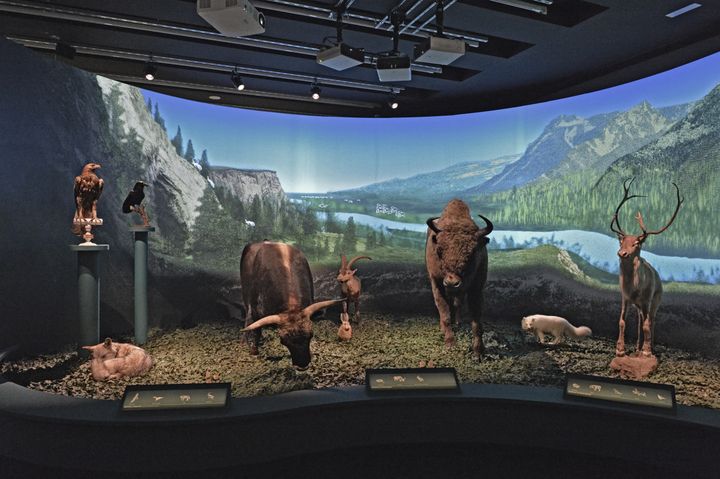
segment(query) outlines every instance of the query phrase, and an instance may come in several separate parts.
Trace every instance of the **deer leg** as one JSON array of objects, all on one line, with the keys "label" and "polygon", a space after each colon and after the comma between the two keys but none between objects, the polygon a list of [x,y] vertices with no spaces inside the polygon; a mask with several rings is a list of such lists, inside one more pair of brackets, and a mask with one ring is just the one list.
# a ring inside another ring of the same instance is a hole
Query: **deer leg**
[{"label": "deer leg", "polygon": [[653,334],[655,319],[655,314],[659,306],[659,298],[655,295],[654,295],[649,306],[649,310],[645,315],[643,326],[644,337],[642,351],[642,356],[648,357],[653,355],[653,346],[654,334]]},{"label": "deer leg", "polygon": [[440,316],[440,328],[444,335],[445,346],[449,348],[455,345],[455,341],[454,334],[450,325],[450,319],[451,313],[450,306],[443,296],[440,288],[433,279],[431,282],[431,287],[435,303]]},{"label": "deer leg", "polygon": [[645,315],[643,311],[640,307],[636,307],[637,315],[637,331],[636,346],[635,351],[639,354],[641,347],[641,339],[643,336],[643,331],[642,326],[646,315]]},{"label": "deer leg", "polygon": [[616,356],[620,357],[625,355],[625,340],[624,342],[625,334],[625,328],[626,306],[626,302],[624,298],[622,298],[620,318],[619,319],[619,333],[616,345]]}]

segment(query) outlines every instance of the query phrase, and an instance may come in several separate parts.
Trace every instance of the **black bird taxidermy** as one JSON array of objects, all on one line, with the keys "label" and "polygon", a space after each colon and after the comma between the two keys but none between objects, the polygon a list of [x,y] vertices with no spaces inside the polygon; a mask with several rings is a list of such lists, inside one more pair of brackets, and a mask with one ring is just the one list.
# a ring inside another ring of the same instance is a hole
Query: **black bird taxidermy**
[{"label": "black bird taxidermy", "polygon": [[129,192],[122,206],[122,212],[127,213],[136,212],[141,216],[144,226],[149,226],[149,219],[142,204],[145,197],[144,191],[144,187],[149,185],[143,181],[139,181],[134,184],[133,190]]}]

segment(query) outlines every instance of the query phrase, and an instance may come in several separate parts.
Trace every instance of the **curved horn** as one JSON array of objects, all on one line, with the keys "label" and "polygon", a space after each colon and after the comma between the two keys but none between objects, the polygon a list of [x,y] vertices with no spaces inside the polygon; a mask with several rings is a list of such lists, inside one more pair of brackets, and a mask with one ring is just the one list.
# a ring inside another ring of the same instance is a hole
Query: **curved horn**
[{"label": "curved horn", "polygon": [[357,260],[364,259],[372,260],[372,258],[368,256],[357,256],[351,260],[350,261],[347,266],[347,269],[351,269],[353,265]]},{"label": "curved horn", "polygon": [[492,222],[487,218],[482,215],[478,214],[479,217],[485,221],[486,225],[486,227],[482,229],[481,230],[480,232],[481,236],[486,236],[490,234],[493,230],[494,226]]},{"label": "curved horn", "polygon": [[346,255],[342,254],[344,255],[341,255],[341,270],[345,270],[348,269],[347,260]]},{"label": "curved horn", "polygon": [[440,218],[438,217],[431,217],[433,218],[429,218],[426,222],[427,226],[434,232],[438,234],[443,231],[437,227],[434,222],[436,220]]},{"label": "curved horn", "polygon": [[254,322],[245,328],[240,331],[242,332],[246,332],[255,330],[261,327],[273,325],[277,325],[283,322],[282,316],[275,314],[277,315],[272,315],[266,316]]},{"label": "curved horn", "polygon": [[665,226],[658,230],[652,231],[648,231],[644,223],[642,216],[640,212],[637,213],[636,218],[640,226],[644,236],[659,234],[666,230],[674,221],[676,217],[681,205],[684,201],[684,198],[681,198],[679,188],[673,181],[672,185],[676,188],[677,200],[677,204],[674,212],[670,220]]},{"label": "curved horn", "polygon": [[345,301],[345,297],[340,299],[328,300],[314,303],[308,306],[302,310],[302,314],[308,317],[312,316],[316,311],[326,308],[334,304]]}]

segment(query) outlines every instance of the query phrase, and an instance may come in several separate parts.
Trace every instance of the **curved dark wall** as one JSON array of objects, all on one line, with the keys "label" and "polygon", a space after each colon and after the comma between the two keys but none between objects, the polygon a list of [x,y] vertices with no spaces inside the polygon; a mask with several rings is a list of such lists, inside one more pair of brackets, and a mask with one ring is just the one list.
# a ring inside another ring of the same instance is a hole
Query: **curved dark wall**
[{"label": "curved dark wall", "polygon": [[[0,309],[4,319],[0,323],[0,334],[3,343],[11,341],[29,344],[53,344],[74,339],[70,320],[76,309],[75,260],[67,245],[79,242],[70,232],[73,212],[73,180],[86,162],[95,161],[102,163],[108,152],[103,140],[107,127],[107,118],[102,105],[101,91],[89,75],[39,57],[34,61],[25,61],[31,53],[2,39],[0,43],[0,55],[5,66],[0,71],[0,82],[3,86],[0,122],[0,148],[3,158],[0,185],[5,205],[0,210],[0,222],[4,231],[0,236],[0,248],[3,253],[0,278]],[[100,243],[113,231],[109,224],[98,236]]]}]

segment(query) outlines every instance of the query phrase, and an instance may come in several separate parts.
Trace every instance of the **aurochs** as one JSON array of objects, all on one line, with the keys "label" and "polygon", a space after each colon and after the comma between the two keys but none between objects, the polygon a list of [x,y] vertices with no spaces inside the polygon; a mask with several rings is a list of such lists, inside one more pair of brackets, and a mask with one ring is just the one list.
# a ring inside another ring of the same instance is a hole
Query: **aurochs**
[{"label": "aurochs", "polygon": [[277,327],[281,343],[290,351],[292,363],[297,369],[306,369],[311,362],[310,341],[313,335],[311,316],[316,312],[344,300],[343,299],[314,302],[314,296],[312,275],[307,261],[302,252],[289,244],[266,242],[248,244],[244,249],[241,258],[241,281],[243,301],[246,309],[246,320],[243,332],[253,332],[251,343],[251,353],[257,355],[261,340],[263,327],[273,325]]},{"label": "aurochs", "polygon": [[486,282],[488,269],[487,236],[493,229],[492,221],[479,214],[486,224],[485,228],[479,228],[470,215],[470,210],[464,202],[458,199],[453,199],[447,204],[440,217],[429,218],[426,243],[426,265],[431,284],[432,292],[440,317],[440,328],[444,334],[446,347],[451,347],[456,343],[450,319],[459,324],[464,300],[467,299],[472,318],[472,347],[474,355],[480,359],[483,353],[481,316],[483,303],[483,289]]}]

